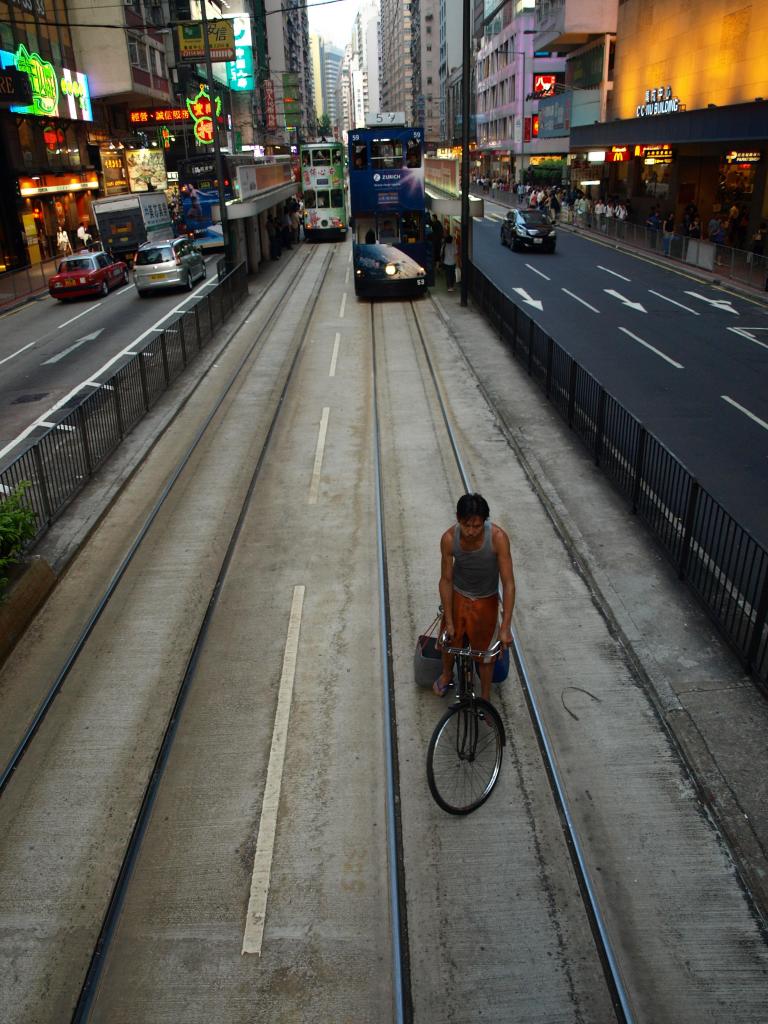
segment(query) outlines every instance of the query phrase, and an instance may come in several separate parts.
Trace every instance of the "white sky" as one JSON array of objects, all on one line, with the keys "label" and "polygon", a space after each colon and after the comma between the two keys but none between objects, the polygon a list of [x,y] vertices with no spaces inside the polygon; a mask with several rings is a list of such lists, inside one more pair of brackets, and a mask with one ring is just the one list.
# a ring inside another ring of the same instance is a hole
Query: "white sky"
[{"label": "white sky", "polygon": [[314,0],[306,0],[315,5],[308,7],[309,27],[312,34],[319,35],[343,50],[351,35],[353,21],[360,4],[359,0],[337,0],[331,3]]}]

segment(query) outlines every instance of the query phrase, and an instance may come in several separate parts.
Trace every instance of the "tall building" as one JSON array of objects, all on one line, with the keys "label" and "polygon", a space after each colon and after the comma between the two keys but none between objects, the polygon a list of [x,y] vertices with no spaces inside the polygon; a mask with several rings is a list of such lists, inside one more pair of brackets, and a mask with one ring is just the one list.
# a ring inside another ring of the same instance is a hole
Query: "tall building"
[{"label": "tall building", "polygon": [[352,49],[350,61],[350,79],[352,92],[353,118],[354,126],[364,126],[368,117],[381,109],[379,92],[380,70],[380,10],[378,0],[368,0],[360,8],[354,20],[351,45]]},{"label": "tall building", "polygon": [[344,54],[343,50],[325,42],[323,49],[322,70],[321,80],[323,103],[323,113],[328,116],[332,125],[336,123],[336,87]]},{"label": "tall building", "polygon": [[353,53],[352,43],[348,43],[346,47],[337,82],[336,91],[336,121],[334,125],[335,134],[340,138],[345,138],[348,131],[355,126],[351,68]]},{"label": "tall building", "polygon": [[449,84],[455,71],[461,68],[463,60],[463,22],[461,5],[453,3],[448,0],[439,0],[438,13],[439,46],[438,65],[439,89],[439,135],[441,140],[445,142],[451,141],[455,135],[462,135],[453,115],[454,106],[451,102],[449,111]]},{"label": "tall building", "polygon": [[508,181],[562,182],[567,174],[568,138],[540,138],[538,101],[565,81],[565,60],[558,52],[537,50],[534,46],[534,0],[516,0],[503,8],[485,27],[476,63],[477,83],[477,149],[483,174]]},{"label": "tall building", "polygon": [[269,57],[269,92],[273,98],[277,125],[267,136],[268,141],[297,144],[299,138],[314,137],[316,124],[312,65],[307,10],[302,0],[264,0],[267,31],[267,46]]},{"label": "tall building", "polygon": [[409,124],[416,123],[413,99],[413,72],[411,46],[413,33],[411,15],[412,0],[381,0],[381,35],[380,92],[381,110],[390,112],[403,111]]},{"label": "tall building", "polygon": [[652,206],[674,214],[677,224],[694,205],[705,228],[710,220],[724,219],[728,226],[728,242],[738,248],[748,248],[751,237],[768,214],[768,67],[764,42],[768,35],[768,8],[765,4],[737,5],[727,0],[698,0],[693,17],[689,3],[655,9],[651,20],[643,0],[623,0],[618,6],[613,86],[605,121],[574,127],[571,132],[572,166],[580,175],[587,166],[595,194],[618,195],[629,199],[635,217],[643,220]]},{"label": "tall building", "polygon": [[436,147],[441,138],[440,125],[440,93],[441,89],[440,70],[440,0],[412,0],[411,12],[412,22],[411,58],[413,70],[413,104],[417,122],[424,128],[426,145]]},{"label": "tall building", "polygon": [[324,108],[322,82],[322,58],[323,40],[319,35],[310,34],[310,57],[312,72],[313,84],[314,106],[315,114],[318,119],[322,117],[324,113]]}]

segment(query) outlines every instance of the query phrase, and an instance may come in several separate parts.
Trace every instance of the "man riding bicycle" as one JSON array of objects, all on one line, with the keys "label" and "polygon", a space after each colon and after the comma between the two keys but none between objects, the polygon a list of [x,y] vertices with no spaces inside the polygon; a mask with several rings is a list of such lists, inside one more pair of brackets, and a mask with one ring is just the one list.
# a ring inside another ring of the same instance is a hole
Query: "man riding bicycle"
[{"label": "man riding bicycle", "polygon": [[[511,621],[515,598],[515,585],[509,538],[505,531],[490,521],[489,506],[481,494],[463,494],[457,504],[457,523],[444,532],[441,538],[441,574],[439,590],[443,611],[442,633],[447,640],[462,644],[466,635],[473,650],[486,650],[491,646],[498,624],[498,637],[505,648],[511,644]],[[433,691],[440,696],[445,696],[452,681],[454,655],[444,652],[442,673],[433,683]],[[477,665],[484,700],[490,700],[494,658]],[[502,586],[502,617],[499,625],[499,579]]]}]

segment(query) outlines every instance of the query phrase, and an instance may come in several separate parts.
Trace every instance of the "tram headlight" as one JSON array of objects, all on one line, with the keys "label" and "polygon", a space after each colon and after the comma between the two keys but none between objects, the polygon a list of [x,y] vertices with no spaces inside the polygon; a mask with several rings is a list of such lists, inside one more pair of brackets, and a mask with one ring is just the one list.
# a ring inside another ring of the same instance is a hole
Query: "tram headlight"
[{"label": "tram headlight", "polygon": [[392,276],[396,275],[397,271],[397,265],[393,263],[388,263],[385,267],[385,274],[388,276]]}]

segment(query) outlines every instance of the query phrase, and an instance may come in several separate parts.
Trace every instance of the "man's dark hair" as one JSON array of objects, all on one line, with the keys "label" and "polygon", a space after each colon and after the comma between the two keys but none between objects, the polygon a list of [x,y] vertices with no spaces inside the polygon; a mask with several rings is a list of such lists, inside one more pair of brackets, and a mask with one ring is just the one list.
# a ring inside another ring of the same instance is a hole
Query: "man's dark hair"
[{"label": "man's dark hair", "polygon": [[457,520],[464,520],[473,516],[479,516],[484,521],[488,519],[490,515],[490,511],[487,501],[478,493],[466,493],[457,501]]}]

